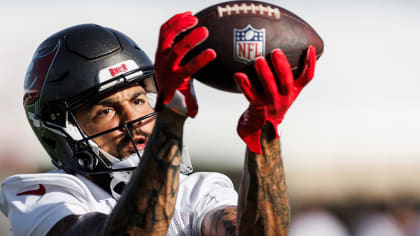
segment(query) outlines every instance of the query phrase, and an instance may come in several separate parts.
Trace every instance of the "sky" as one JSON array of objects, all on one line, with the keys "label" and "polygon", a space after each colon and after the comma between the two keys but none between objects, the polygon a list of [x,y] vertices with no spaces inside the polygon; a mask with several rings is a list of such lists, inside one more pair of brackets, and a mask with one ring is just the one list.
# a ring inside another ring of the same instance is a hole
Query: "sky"
[{"label": "sky", "polygon": [[[357,168],[398,166],[405,167],[420,166],[420,92],[419,65],[418,61],[420,36],[420,5],[419,1],[398,0],[372,1],[328,1],[279,0],[270,2],[292,11],[310,24],[324,40],[325,48],[324,53],[317,63],[315,78],[302,92],[287,114],[281,126],[281,138],[283,155],[290,172],[301,170],[315,171],[319,168]],[[201,1],[184,0],[176,1],[77,1],[8,1],[0,0],[0,40],[1,64],[0,91],[1,122],[0,149],[3,153],[18,153],[27,161],[47,163],[49,159],[38,143],[25,118],[22,104],[23,80],[28,65],[36,48],[46,37],[66,27],[83,23],[95,23],[116,29],[128,35],[153,59],[160,25],[176,13],[190,10],[194,13],[210,5],[220,2],[207,0]],[[188,120],[185,127],[185,142],[188,146],[194,163],[241,169],[245,147],[236,133],[237,120],[248,104],[242,94],[234,94],[215,90],[196,82],[196,89],[199,105],[199,112],[197,118]]]}]

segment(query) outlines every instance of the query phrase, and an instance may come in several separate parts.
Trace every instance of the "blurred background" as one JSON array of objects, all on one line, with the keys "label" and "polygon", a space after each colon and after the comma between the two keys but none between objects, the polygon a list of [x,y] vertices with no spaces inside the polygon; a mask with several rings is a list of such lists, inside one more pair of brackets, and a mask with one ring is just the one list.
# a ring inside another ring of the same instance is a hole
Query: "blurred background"
[{"label": "blurred background", "polygon": [[[324,53],[318,62],[314,81],[307,86],[289,111],[281,127],[281,142],[289,194],[292,205],[293,219],[290,235],[351,235],[374,236],[420,235],[420,217],[418,209],[420,205],[420,92],[419,60],[420,24],[420,0],[373,0],[369,1],[329,0],[308,1],[300,0],[266,0],[289,10],[306,20],[323,38],[325,45]],[[94,23],[116,29],[130,35],[153,59],[160,25],[176,13],[189,10],[195,13],[206,7],[223,1],[200,0],[154,1],[133,0],[110,1],[106,0],[40,1],[21,0],[11,1],[0,0],[0,125],[0,175],[1,179],[13,174],[44,171],[52,168],[46,153],[36,139],[26,120],[22,104],[24,75],[35,50],[42,41],[53,33],[70,26],[83,23]],[[198,116],[187,121],[185,137],[196,170],[221,172],[230,176],[237,187],[241,176],[245,146],[236,134],[236,122],[248,103],[242,95],[217,91],[197,82],[196,87],[200,108]],[[0,214],[0,235],[8,235],[8,219]]]}]

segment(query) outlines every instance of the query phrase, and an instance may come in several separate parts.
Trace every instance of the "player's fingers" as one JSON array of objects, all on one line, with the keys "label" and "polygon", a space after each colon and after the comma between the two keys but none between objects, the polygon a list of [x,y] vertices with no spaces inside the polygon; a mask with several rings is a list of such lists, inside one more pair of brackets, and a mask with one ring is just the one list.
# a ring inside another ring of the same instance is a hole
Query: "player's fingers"
[{"label": "player's fingers", "polygon": [[252,86],[248,77],[245,73],[239,72],[238,72],[234,74],[234,80],[243,93],[245,95],[249,102],[251,102],[255,101],[255,95],[257,94],[255,90]]},{"label": "player's fingers", "polygon": [[301,75],[296,79],[295,84],[298,87],[304,87],[307,83],[311,81],[314,76],[316,60],[316,49],[312,45],[308,47],[303,69]]},{"label": "player's fingers", "polygon": [[259,57],[255,60],[254,65],[255,69],[260,82],[264,90],[263,92],[265,101],[273,104],[274,94],[278,94],[277,85],[275,79],[271,70],[267,62],[264,57]]},{"label": "player's fingers", "polygon": [[193,27],[198,24],[198,20],[195,16],[194,17],[190,11],[182,13],[177,14],[174,16],[161,26],[158,44],[158,50],[162,51],[167,49],[170,48],[173,43],[176,36],[185,31]]},{"label": "player's fingers", "polygon": [[198,27],[192,31],[187,34],[187,35],[174,45],[172,49],[174,54],[174,57],[176,57],[175,65],[179,64],[185,55],[193,48],[201,43],[208,37],[209,33],[206,27]]},{"label": "player's fingers", "polygon": [[212,49],[206,49],[206,50],[202,52],[189,61],[186,65],[182,66],[178,73],[180,73],[180,78],[183,78],[191,76],[196,73],[210,62],[216,58],[216,52]]},{"label": "player's fingers", "polygon": [[178,13],[173,16],[168,20],[161,26],[161,29],[166,29],[167,27],[172,25],[181,18],[185,17],[186,16],[192,15],[192,12],[190,11],[185,11],[187,12]]},{"label": "player's fingers", "polygon": [[161,26],[160,30],[165,34],[174,34],[176,35],[188,29],[193,27],[198,23],[198,19],[189,11],[186,11],[188,12],[180,13],[175,15]]},{"label": "player's fingers", "polygon": [[279,49],[274,49],[271,53],[271,60],[276,74],[279,81],[278,82],[279,92],[283,95],[288,95],[290,90],[291,90],[294,83],[293,75],[291,69],[290,64],[287,58],[283,52]]}]

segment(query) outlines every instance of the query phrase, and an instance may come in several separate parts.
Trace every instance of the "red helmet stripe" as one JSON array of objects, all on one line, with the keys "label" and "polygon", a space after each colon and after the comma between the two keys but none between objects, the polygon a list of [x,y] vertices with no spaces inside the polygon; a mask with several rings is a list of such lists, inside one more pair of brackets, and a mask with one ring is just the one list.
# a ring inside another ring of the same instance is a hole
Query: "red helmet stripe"
[{"label": "red helmet stripe", "polygon": [[32,62],[31,69],[27,72],[24,85],[24,95],[23,102],[25,106],[33,104],[39,98],[43,84],[50,67],[60,45],[57,45],[51,52],[45,55],[39,56],[35,56]]}]

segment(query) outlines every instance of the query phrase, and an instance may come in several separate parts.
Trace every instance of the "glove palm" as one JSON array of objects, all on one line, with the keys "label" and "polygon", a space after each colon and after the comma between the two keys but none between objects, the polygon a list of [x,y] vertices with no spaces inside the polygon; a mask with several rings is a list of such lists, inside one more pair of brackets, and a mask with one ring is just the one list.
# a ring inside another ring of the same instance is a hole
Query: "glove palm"
[{"label": "glove palm", "polygon": [[242,115],[239,120],[237,130],[239,135],[244,141],[252,152],[261,154],[262,150],[260,141],[262,128],[266,122],[270,122],[275,129],[276,137],[278,137],[278,126],[282,121],[287,111],[306,84],[313,78],[316,59],[314,46],[310,46],[308,49],[302,73],[295,81],[290,66],[285,54],[279,49],[274,50],[271,54],[271,59],[275,73],[279,81],[277,81],[266,60],[262,57],[257,58],[254,63],[255,70],[263,88],[262,92],[257,91],[251,84],[246,74],[242,73],[235,73],[234,79],[250,103],[249,107]]}]

